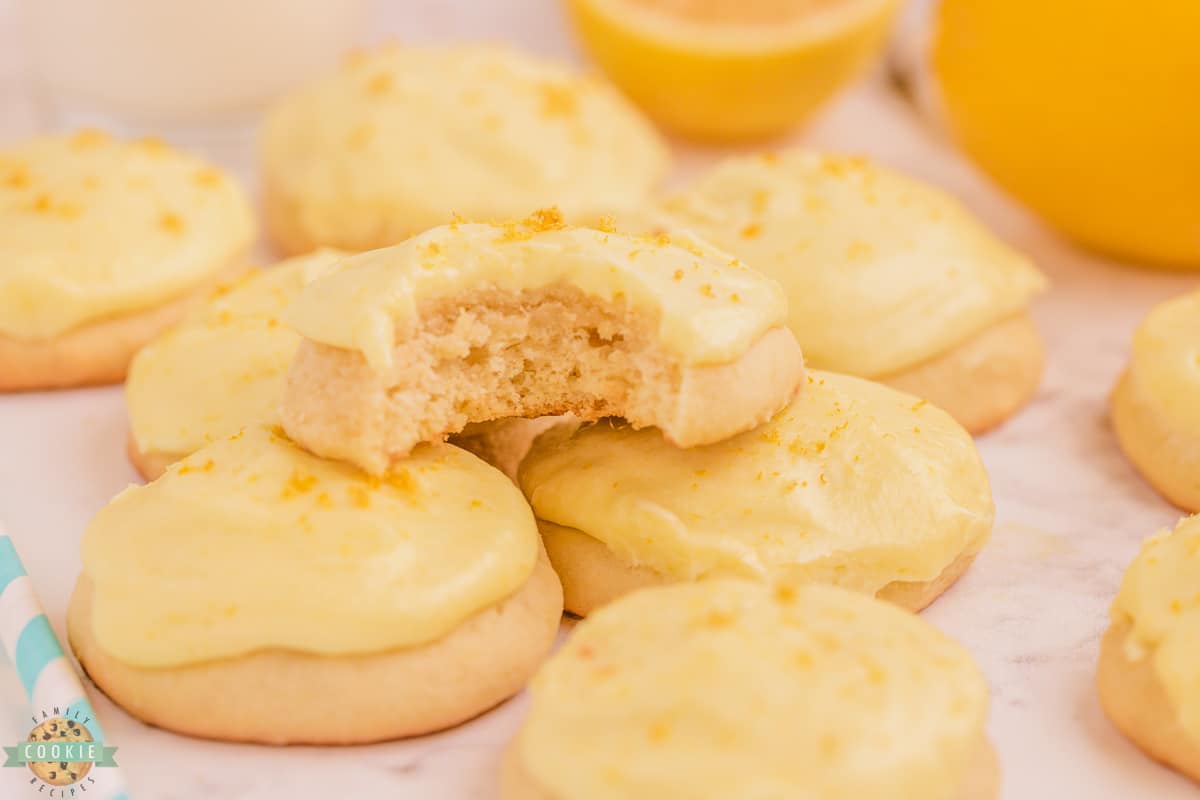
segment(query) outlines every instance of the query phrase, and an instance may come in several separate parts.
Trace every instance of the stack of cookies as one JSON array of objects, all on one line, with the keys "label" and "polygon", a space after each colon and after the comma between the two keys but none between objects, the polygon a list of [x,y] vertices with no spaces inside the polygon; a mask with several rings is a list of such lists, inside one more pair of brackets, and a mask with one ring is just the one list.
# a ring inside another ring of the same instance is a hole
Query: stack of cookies
[{"label": "stack of cookies", "polygon": [[[533,713],[508,754],[502,788],[508,798],[703,797],[754,796],[992,798],[998,773],[984,730],[988,690],[968,655],[914,615],[961,577],[988,539],[994,512],[987,476],[970,436],[1014,414],[1037,386],[1043,352],[1026,310],[1043,279],[943,194],[861,161],[799,152],[731,160],[672,196],[655,197],[668,152],[654,130],[607,84],[503,48],[385,48],[282,100],[265,125],[262,160],[268,233],[292,259],[262,272],[247,271],[241,256],[254,231],[244,199],[222,173],[156,143],[122,143],[94,134],[31,143],[0,155],[0,222],[33,269],[0,272],[0,387],[39,388],[127,379],[131,459],[150,483],[123,491],[89,525],[68,625],[76,655],[100,688],[139,719],[192,735],[248,742],[346,744],[417,735],[462,723],[533,683]],[[544,669],[564,609],[586,620]]]},{"label": "stack of cookies", "polygon": [[[775,680],[794,682],[796,709],[845,680],[846,706],[886,704],[901,735],[927,701],[962,710],[932,723],[884,782],[958,789],[993,761],[982,734],[987,691],[967,656],[904,610],[923,608],[960,576],[989,537],[993,511],[987,478],[970,437],[950,416],[926,401],[862,379],[804,369],[781,285],[699,238],[566,225],[552,208],[517,222],[444,224],[387,248],[341,258],[324,253],[284,265],[223,294],[156,346],[172,347],[189,338],[216,347],[240,323],[261,335],[276,312],[291,330],[278,352],[292,354],[285,375],[273,367],[259,385],[281,393],[267,416],[176,461],[152,484],[127,490],[97,516],[84,539],[84,573],[71,606],[71,637],[82,663],[107,694],[139,716],[172,729],[221,739],[347,744],[439,730],[482,712],[524,687],[549,651],[563,610],[597,617],[599,627],[658,606],[663,631],[630,629],[609,667],[632,687],[625,726],[664,726],[682,736],[765,737],[829,722],[828,735],[811,737],[812,759],[825,764],[824,748],[843,748],[851,760],[878,746],[816,705],[799,718],[781,706],[777,716],[713,723],[676,715],[736,672],[757,651]],[[537,438],[521,462],[518,488],[500,470],[443,440],[479,422],[571,414]],[[529,732],[513,746],[506,790],[514,797],[559,796],[558,756],[542,749],[558,736]],[[651,767],[583,748],[598,770],[619,764],[631,791],[648,791],[668,778]],[[648,702],[657,674],[688,665],[677,695]],[[833,782],[845,764],[822,776],[793,764],[764,782]],[[609,707],[537,700],[550,714],[587,715]],[[650,658],[663,634],[687,644],[666,664]],[[574,683],[571,650],[547,672]],[[244,369],[248,352],[196,362]],[[730,744],[730,771],[759,751]],[[234,404],[217,417],[261,411]],[[720,660],[684,657],[693,647]],[[788,678],[797,662],[814,670]],[[935,775],[928,764],[954,765]]]}]

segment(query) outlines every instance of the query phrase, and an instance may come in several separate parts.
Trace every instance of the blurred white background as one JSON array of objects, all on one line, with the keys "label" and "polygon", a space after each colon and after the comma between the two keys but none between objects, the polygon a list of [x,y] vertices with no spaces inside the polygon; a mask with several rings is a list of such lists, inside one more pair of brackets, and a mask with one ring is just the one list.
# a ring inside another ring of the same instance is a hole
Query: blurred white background
[{"label": "blurred white background", "polygon": [[[308,6],[310,14],[325,13],[339,40],[350,27],[357,7],[362,5],[361,45],[392,39],[403,41],[502,38],[538,52],[578,61],[578,56],[569,36],[560,4],[546,0],[335,0],[302,0],[283,4],[299,14]],[[225,14],[233,25],[241,13],[243,25],[262,27],[263,11],[251,12],[258,2],[237,0],[41,0],[0,0],[0,140],[9,140],[42,128],[49,119],[39,116],[28,14],[33,11],[36,22],[61,15],[74,6],[78,15],[102,19],[118,8],[133,12],[148,2],[161,8],[199,7],[207,14]],[[241,66],[244,71],[258,69],[265,84],[279,81],[279,69],[306,69],[328,57],[322,53],[308,55],[289,51],[283,31],[274,40],[261,41],[262,58]],[[80,26],[65,24],[61,41],[52,38],[41,46],[68,49],[90,40]],[[238,72],[219,53],[212,53],[213,70],[219,81]],[[297,25],[294,34],[299,48],[312,41],[311,30]],[[118,27],[108,33],[116,42],[129,37]],[[181,40],[187,40],[187,21],[180,14]],[[161,100],[167,108],[179,108],[165,100]],[[345,7],[344,11],[329,11],[329,7]],[[95,28],[99,37],[108,29]],[[245,82],[252,84],[256,79],[248,75]],[[278,0],[261,5],[281,5]],[[95,45],[102,52],[107,45]]]}]

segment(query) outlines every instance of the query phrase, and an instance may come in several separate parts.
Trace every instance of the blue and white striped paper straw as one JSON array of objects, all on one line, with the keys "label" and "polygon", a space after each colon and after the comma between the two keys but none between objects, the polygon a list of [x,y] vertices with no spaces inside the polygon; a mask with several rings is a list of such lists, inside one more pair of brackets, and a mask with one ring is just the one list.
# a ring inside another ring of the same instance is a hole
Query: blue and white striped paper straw
[{"label": "blue and white striped paper straw", "polygon": [[[86,696],[79,678],[65,654],[37,597],[12,540],[0,522],[0,642],[15,667],[30,704],[31,721],[43,712],[52,713],[57,708],[60,715],[81,720],[99,743],[104,739],[97,717]],[[88,797],[110,800],[130,800],[124,779],[116,767],[97,767],[88,774],[96,780],[88,785]]]}]

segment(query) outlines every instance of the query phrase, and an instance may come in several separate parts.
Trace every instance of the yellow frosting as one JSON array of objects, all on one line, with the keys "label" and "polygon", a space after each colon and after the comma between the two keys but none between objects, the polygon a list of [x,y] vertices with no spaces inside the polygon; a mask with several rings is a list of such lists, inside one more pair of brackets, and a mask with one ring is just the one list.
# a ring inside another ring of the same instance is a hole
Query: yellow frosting
[{"label": "yellow frosting", "polygon": [[961,552],[979,549],[990,533],[994,510],[986,474],[970,437],[944,412],[909,395],[864,380],[812,371],[808,382],[790,406],[760,428],[713,445],[681,450],[666,443],[658,431],[604,422],[581,429],[569,438],[543,436],[520,466],[520,483],[539,518],[581,531],[603,542],[622,559],[677,580],[732,576],[830,582],[873,594],[892,581],[927,581],[939,575]]},{"label": "yellow frosting", "polygon": [[435,228],[395,246],[352,256],[337,272],[307,286],[289,311],[288,322],[306,337],[337,347],[361,351],[377,370],[390,368],[396,329],[407,330],[416,324],[421,303],[487,288],[518,291],[566,284],[602,301],[627,303],[630,307],[658,318],[658,331],[662,344],[685,364],[725,363],[736,359],[767,330],[786,322],[786,301],[779,285],[721,252],[683,236],[674,244],[667,237],[648,235],[630,237],[595,229],[563,226],[556,212],[548,209],[518,224],[452,224]]},{"label": "yellow frosting", "polygon": [[1150,404],[1165,418],[1164,423],[1174,429],[1200,436],[1200,291],[1163,303],[1153,310],[1139,328],[1134,338],[1129,375],[1141,399]]},{"label": "yellow frosting", "polygon": [[574,215],[587,215],[640,202],[667,171],[668,151],[652,127],[612,87],[598,78],[582,76],[565,66],[500,46],[457,45],[434,47],[387,47],[349,59],[339,71],[288,96],[267,116],[262,149],[267,179],[302,227],[319,242],[357,249],[387,244],[450,220],[453,213],[478,222],[523,216],[540,207],[556,203]]},{"label": "yellow frosting", "polygon": [[789,323],[812,366],[876,378],[911,367],[951,349],[995,323],[1022,311],[1046,282],[1026,259],[1000,242],[946,193],[860,159],[794,151],[781,154],[731,159],[717,166],[684,192],[666,201],[663,207],[680,224],[783,283],[790,303]]},{"label": "yellow frosting", "polygon": [[1200,743],[1200,519],[1199,515],[1183,519],[1172,533],[1164,531],[1148,540],[1126,573],[1112,608],[1112,621],[1129,623],[1131,629],[1125,644],[1126,656],[1134,662],[1149,658],[1182,727],[1193,740]]},{"label": "yellow frosting", "polygon": [[530,576],[538,553],[537,527],[519,492],[503,474],[462,450],[449,445],[423,445],[381,479],[371,478],[351,467],[312,456],[269,429],[255,426],[179,461],[157,482],[126,489],[94,517],[82,541],[83,569],[95,584],[92,625],[98,642],[110,654],[129,665],[164,668],[278,648],[327,655],[380,652],[427,643],[448,633],[472,614],[514,593]]},{"label": "yellow frosting", "polygon": [[774,588],[733,579],[639,591],[603,608],[579,624],[568,642],[542,669],[532,683],[532,708],[518,740],[520,762],[547,796],[573,800],[631,800],[765,798],[796,800],[958,800],[984,733],[988,696],[986,682],[966,652],[924,621],[893,606],[831,587],[779,585]]},{"label": "yellow frosting", "polygon": [[329,249],[308,256],[292,259],[228,287],[218,288],[208,302],[194,311],[186,321],[141,349],[131,365],[125,388],[133,437],[142,452],[184,455],[234,433],[250,423],[275,422],[285,375],[302,338],[281,322],[281,316],[304,285],[331,271],[345,255]]},{"label": "yellow frosting", "polygon": [[228,266],[252,241],[254,224],[248,203],[239,188],[222,172],[156,141],[122,142],[97,131],[83,131],[71,136],[37,138],[0,150],[0,334],[31,340],[51,338],[90,322],[146,309],[193,288]]}]

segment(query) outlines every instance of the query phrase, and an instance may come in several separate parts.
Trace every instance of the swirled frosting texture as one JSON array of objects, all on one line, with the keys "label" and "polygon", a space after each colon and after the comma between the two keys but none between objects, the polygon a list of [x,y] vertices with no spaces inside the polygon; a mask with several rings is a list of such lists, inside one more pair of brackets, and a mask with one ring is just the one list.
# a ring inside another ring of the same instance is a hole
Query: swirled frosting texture
[{"label": "swirled frosting texture", "polygon": [[990,533],[994,509],[987,477],[971,438],[946,413],[909,395],[861,379],[814,371],[793,403],[764,426],[716,444],[681,450],[666,443],[658,431],[602,422],[565,437],[548,435],[538,440],[520,468],[520,483],[538,517],[598,538],[626,562],[647,567],[676,580],[737,576],[835,583],[873,594],[891,582],[933,580],[962,553],[978,551]]},{"label": "swirled frosting texture", "polygon": [[125,388],[132,433],[141,452],[184,455],[233,434],[250,423],[276,423],[284,378],[302,338],[282,322],[282,315],[304,285],[333,270],[344,255],[336,251],[325,250],[290,260],[231,285],[221,287],[185,321],[139,351],[131,365]]},{"label": "swirled frosting texture", "polygon": [[798,800],[952,800],[960,794],[973,756],[983,741],[988,691],[982,675],[964,650],[921,619],[888,604],[831,587],[752,584],[734,579],[635,592],[588,617],[533,681],[531,710],[516,745],[521,764],[546,795],[568,800],[782,798]]},{"label": "swirled frosting texture", "polygon": [[36,138],[0,150],[0,333],[19,339],[38,340],[52,338],[93,321],[145,310],[188,291],[227,268],[249,245],[255,232],[251,210],[243,193],[225,173],[154,140],[123,142],[100,132],[84,130],[73,135]]},{"label": "swirled frosting texture", "polygon": [[786,322],[786,299],[778,283],[754,271],[727,254],[683,236],[674,240],[664,235],[627,236],[600,229],[566,226],[552,208],[516,224],[452,224],[435,228],[392,247],[367,252],[348,258],[337,272],[307,285],[286,318],[305,338],[362,353],[373,367],[382,370],[389,368],[397,330],[414,330],[422,304],[490,288],[519,292],[564,284],[607,302],[623,303],[657,320],[661,345],[685,364],[727,363],[737,359],[768,330]]},{"label": "swirled frosting texture", "polygon": [[812,366],[874,378],[904,370],[950,350],[995,323],[1024,311],[1033,295],[1043,289],[1046,281],[1027,259],[999,241],[948,194],[861,159],[797,151],[727,160],[662,205],[673,223],[689,229],[782,283],[788,295],[790,324]]},{"label": "swirled frosting texture", "polygon": [[331,655],[380,652],[423,644],[447,634],[469,616],[504,599],[529,579],[539,550],[535,522],[520,493],[503,474],[468,453],[449,445],[424,445],[382,478],[372,478],[348,466],[311,456],[271,429],[252,427],[178,462],[154,483],[125,490],[95,516],[85,533],[82,551],[84,571],[94,584],[93,628],[98,643],[115,658],[138,667],[170,667],[276,649]]},{"label": "swirled frosting texture", "polygon": [[317,243],[360,250],[390,244],[459,215],[474,222],[520,217],[554,202],[577,219],[642,201],[667,169],[667,150],[655,131],[615,89],[598,78],[581,76],[565,66],[499,46],[457,45],[434,47],[387,47],[351,58],[340,70],[289,95],[270,112],[265,124],[262,149],[267,185],[296,226]]}]

